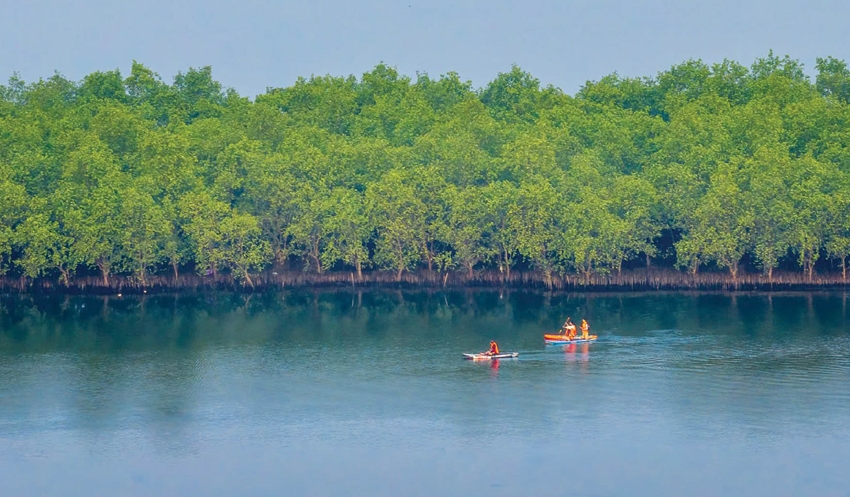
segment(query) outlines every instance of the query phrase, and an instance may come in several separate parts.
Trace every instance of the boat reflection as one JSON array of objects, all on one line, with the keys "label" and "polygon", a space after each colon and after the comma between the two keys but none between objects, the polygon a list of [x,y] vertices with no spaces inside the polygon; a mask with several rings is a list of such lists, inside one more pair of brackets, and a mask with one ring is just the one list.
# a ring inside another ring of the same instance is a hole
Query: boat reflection
[{"label": "boat reflection", "polygon": [[588,342],[578,344],[574,343],[564,345],[565,358],[567,362],[578,362],[581,364],[587,364],[589,361],[589,353],[590,343]]}]

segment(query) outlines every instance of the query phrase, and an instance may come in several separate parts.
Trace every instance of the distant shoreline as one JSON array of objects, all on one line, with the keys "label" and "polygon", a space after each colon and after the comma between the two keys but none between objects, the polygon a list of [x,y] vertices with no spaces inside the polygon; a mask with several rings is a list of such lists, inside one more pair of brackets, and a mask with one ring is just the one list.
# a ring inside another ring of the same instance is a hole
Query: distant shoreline
[{"label": "distant shoreline", "polygon": [[340,271],[320,273],[297,271],[265,272],[252,276],[253,287],[224,274],[215,277],[184,274],[177,276],[149,276],[144,286],[133,277],[113,276],[107,285],[97,276],[73,278],[67,286],[53,279],[0,278],[0,291],[15,293],[45,293],[90,295],[149,294],[219,290],[250,292],[296,288],[412,289],[512,289],[590,292],[675,291],[775,291],[833,289],[847,288],[848,281],[839,273],[814,274],[810,280],[803,272],[775,272],[771,280],[765,274],[739,273],[735,280],[728,273],[708,272],[692,274],[670,269],[637,269],[623,271],[619,274],[597,274],[587,278],[580,275],[553,275],[548,283],[544,274],[536,271],[512,272],[509,278],[497,271],[488,270],[474,273],[471,277],[467,273],[455,272],[420,271],[403,273],[400,282],[393,271],[364,272],[359,279],[354,272]]}]

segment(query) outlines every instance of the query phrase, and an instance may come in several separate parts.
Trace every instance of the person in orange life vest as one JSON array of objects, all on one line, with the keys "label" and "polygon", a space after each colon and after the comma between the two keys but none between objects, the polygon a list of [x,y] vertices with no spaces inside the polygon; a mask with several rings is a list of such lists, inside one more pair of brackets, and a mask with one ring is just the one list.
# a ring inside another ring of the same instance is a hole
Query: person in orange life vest
[{"label": "person in orange life vest", "polygon": [[564,326],[565,331],[564,332],[567,338],[570,339],[574,338],[576,334],[576,326],[571,322],[571,318],[569,316]]},{"label": "person in orange life vest", "polygon": [[490,355],[497,355],[501,352],[499,352],[499,348],[496,342],[491,340],[490,344],[490,348],[488,352],[485,354]]},{"label": "person in orange life vest", "polygon": [[584,339],[588,339],[589,335],[589,325],[585,319],[582,319],[581,328],[582,334],[582,338]]}]

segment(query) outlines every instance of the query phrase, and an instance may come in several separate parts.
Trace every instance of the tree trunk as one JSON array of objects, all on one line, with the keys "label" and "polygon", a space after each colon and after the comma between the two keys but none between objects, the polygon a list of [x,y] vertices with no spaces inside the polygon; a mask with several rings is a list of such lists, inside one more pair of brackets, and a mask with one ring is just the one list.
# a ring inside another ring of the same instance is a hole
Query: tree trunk
[{"label": "tree trunk", "polygon": [[772,266],[768,268],[768,276],[769,284],[771,284],[772,286],[773,280],[772,276],[774,268]]},{"label": "tree trunk", "polygon": [[646,261],[646,267],[649,268],[651,264],[651,259],[648,253],[646,255],[645,253]]},{"label": "tree trunk", "polygon": [[281,247],[282,247],[279,254],[280,260],[281,269],[288,270],[289,268],[289,258],[287,254],[289,253],[288,247],[288,243],[286,238],[282,239]]},{"label": "tree trunk", "polygon": [[585,285],[589,285],[592,274],[592,267],[590,264],[586,264],[582,269],[582,273]]},{"label": "tree trunk", "polygon": [[70,278],[70,270],[67,269],[61,266],[59,268],[61,274],[60,281],[64,284],[65,288],[69,286]]},{"label": "tree trunk", "polygon": [[431,273],[432,271],[433,260],[432,253],[430,245],[432,245],[426,241],[425,246],[425,252],[428,272]]},{"label": "tree trunk", "polygon": [[110,271],[109,264],[99,258],[97,265],[100,271],[101,271],[103,283],[105,287],[109,287],[109,273]]},{"label": "tree trunk", "polygon": [[355,261],[355,265],[357,273],[358,280],[362,280],[362,273],[361,266],[362,266],[361,262],[358,257]]},{"label": "tree trunk", "polygon": [[178,263],[174,262],[171,263],[173,269],[175,284],[178,280]]},{"label": "tree trunk", "polygon": [[312,251],[310,256],[313,260],[315,264],[317,273],[321,274],[323,273],[323,269],[321,265],[320,259],[318,253],[318,249],[313,252]]},{"label": "tree trunk", "polygon": [[466,265],[468,269],[468,276],[470,279],[471,280],[473,276],[473,272],[474,262],[470,263],[467,263]]},{"label": "tree trunk", "polygon": [[244,275],[245,279],[251,287],[252,289],[255,288],[254,282],[252,280],[250,276],[247,271],[248,270],[243,270]]},{"label": "tree trunk", "polygon": [[405,266],[404,261],[404,249],[403,251],[404,246],[401,242],[396,244],[397,254],[397,274],[396,281],[399,282],[401,281],[401,277]]},{"label": "tree trunk", "polygon": [[846,261],[845,257],[842,256],[841,260],[842,274],[842,278],[845,282],[846,280]]},{"label": "tree trunk", "polygon": [[[501,258],[504,265],[504,271],[503,282],[510,281],[511,273],[511,262],[507,248],[503,244],[498,256]],[[500,273],[502,269],[500,266]]]}]

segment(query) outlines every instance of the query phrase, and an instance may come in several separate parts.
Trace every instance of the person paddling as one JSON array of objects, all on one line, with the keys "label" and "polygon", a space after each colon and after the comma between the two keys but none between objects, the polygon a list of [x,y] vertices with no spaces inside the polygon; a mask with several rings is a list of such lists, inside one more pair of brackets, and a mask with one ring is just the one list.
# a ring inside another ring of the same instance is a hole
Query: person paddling
[{"label": "person paddling", "polygon": [[582,338],[586,340],[589,338],[589,325],[585,319],[582,319],[581,328],[582,334]]},{"label": "person paddling", "polygon": [[496,342],[495,341],[491,341],[490,343],[490,347],[489,351],[484,354],[492,356],[496,355],[499,355],[499,348]]},{"label": "person paddling", "polygon": [[568,317],[565,323],[564,328],[564,333],[567,338],[570,339],[574,338],[576,334],[576,325],[571,322],[571,318]]}]

